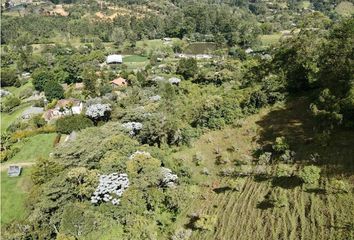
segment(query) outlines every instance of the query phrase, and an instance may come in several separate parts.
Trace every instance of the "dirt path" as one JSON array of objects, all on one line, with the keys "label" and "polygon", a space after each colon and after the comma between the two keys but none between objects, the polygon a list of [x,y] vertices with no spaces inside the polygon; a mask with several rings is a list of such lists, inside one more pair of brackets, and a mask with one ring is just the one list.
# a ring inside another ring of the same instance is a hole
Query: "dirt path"
[{"label": "dirt path", "polygon": [[1,164],[0,169],[0,171],[6,171],[10,165],[15,165],[23,167],[31,166],[35,164],[35,162],[17,162],[19,163],[15,162],[17,163],[5,163]]}]

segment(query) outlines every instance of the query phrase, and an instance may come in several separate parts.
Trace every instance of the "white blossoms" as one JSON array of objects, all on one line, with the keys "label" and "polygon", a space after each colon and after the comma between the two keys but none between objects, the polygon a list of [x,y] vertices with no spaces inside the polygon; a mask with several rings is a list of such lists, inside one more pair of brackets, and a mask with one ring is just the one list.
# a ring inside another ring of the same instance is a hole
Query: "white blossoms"
[{"label": "white blossoms", "polygon": [[134,135],[138,132],[137,131],[141,130],[143,126],[142,123],[138,122],[126,122],[128,123],[124,123],[123,122],[122,127],[130,132],[128,133],[133,136]]},{"label": "white blossoms", "polygon": [[110,104],[102,104],[98,103],[100,104],[94,104],[89,106],[86,111],[86,115],[92,118],[96,119],[102,117],[104,117],[106,113],[107,112],[111,111],[111,107]]},{"label": "white blossoms", "polygon": [[104,202],[109,202],[109,201],[114,205],[118,205],[120,202],[120,198],[125,190],[129,187],[129,182],[128,175],[124,173],[123,174],[113,173],[112,174],[106,175],[100,175],[99,180],[99,184],[92,196],[91,199],[91,203],[96,204],[97,204],[103,201]]},{"label": "white blossoms", "polygon": [[135,158],[135,157],[139,155],[143,155],[147,157],[147,158],[151,158],[151,154],[149,152],[141,151],[137,150],[136,152],[132,154],[129,158],[131,160]]},{"label": "white blossoms", "polygon": [[174,187],[178,179],[178,177],[177,175],[172,173],[172,170],[168,169],[170,168],[161,167],[161,172],[163,176],[162,181],[161,179],[161,184],[164,186],[170,187]]}]

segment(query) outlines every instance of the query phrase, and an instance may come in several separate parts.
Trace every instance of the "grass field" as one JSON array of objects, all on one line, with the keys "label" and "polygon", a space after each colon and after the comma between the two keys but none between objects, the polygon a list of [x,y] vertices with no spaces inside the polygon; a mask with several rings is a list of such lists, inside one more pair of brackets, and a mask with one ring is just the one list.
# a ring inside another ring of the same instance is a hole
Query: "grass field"
[{"label": "grass field", "polygon": [[[190,227],[191,220],[188,216],[194,213],[216,216],[217,222],[212,231],[194,230],[191,239],[195,240],[254,239],[287,239],[291,240],[300,239],[354,239],[354,194],[326,194],[321,190],[307,191],[298,184],[277,185],[271,175],[262,178],[255,176],[245,177],[245,183],[239,192],[228,189],[227,178],[218,175],[221,169],[235,167],[235,160],[241,160],[251,156],[254,150],[260,146],[266,146],[274,140],[275,136],[286,136],[292,149],[296,152],[297,165],[307,162],[310,152],[318,151],[322,157],[320,163],[322,170],[323,182],[328,181],[327,176],[334,176],[345,178],[353,183],[353,163],[354,149],[349,148],[354,142],[354,132],[339,131],[328,147],[320,147],[313,143],[306,143],[306,139],[313,134],[311,129],[312,125],[307,108],[309,103],[307,98],[299,97],[288,102],[263,110],[258,114],[247,118],[240,128],[229,128],[205,134],[190,147],[174,154],[172,158],[184,160],[188,168],[193,173],[192,180],[199,189],[199,194],[195,195],[188,206],[176,221],[176,228]],[[270,207],[263,201],[265,195],[276,186],[282,188],[286,193],[288,201],[287,206],[279,208]],[[227,155],[230,161],[221,165],[215,164],[216,151],[220,152],[223,156]],[[197,152],[202,160],[199,166],[193,163],[193,157]],[[203,168],[209,169],[209,175],[205,176],[201,174]],[[334,168],[332,163],[337,164],[339,168]],[[229,149],[233,149],[230,153]]]},{"label": "grass field", "polygon": [[15,109],[16,110],[10,113],[1,113],[1,133],[6,131],[6,130],[10,125],[13,122],[20,116],[21,116],[22,112],[30,105],[27,104],[23,104],[21,105]]},{"label": "grass field", "polygon": [[28,138],[20,142],[15,144],[13,147],[17,147],[21,150],[12,158],[8,162],[12,163],[21,162],[33,162],[39,157],[48,157],[53,148],[53,143],[56,136],[56,133],[51,133],[49,134],[42,134],[31,137]]},{"label": "grass field", "polygon": [[13,178],[8,177],[6,172],[1,172],[1,225],[8,223],[15,219],[20,220],[25,218],[27,213],[24,204],[26,194],[29,190],[31,186],[30,173],[30,169],[26,169],[22,173],[21,177],[11,177]]},{"label": "grass field", "polygon": [[147,57],[136,55],[131,55],[123,57],[123,62],[126,63],[141,62],[145,62],[149,59]]},{"label": "grass field", "polygon": [[273,33],[275,34],[265,35],[260,36],[260,40],[263,46],[269,46],[278,42],[282,35],[281,33]]},{"label": "grass field", "polygon": [[22,86],[17,88],[18,87],[5,87],[4,89],[11,92],[14,96],[19,97],[19,94],[24,90],[33,86],[31,82],[29,81],[23,85]]}]

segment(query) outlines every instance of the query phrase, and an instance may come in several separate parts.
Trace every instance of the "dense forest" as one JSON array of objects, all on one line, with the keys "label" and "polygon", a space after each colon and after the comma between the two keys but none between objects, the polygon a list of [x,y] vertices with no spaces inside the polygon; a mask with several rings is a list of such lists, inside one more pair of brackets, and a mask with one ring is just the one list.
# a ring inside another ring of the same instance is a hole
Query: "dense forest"
[{"label": "dense forest", "polygon": [[[26,2],[5,1],[1,10],[1,239],[175,239],[354,239],[354,1],[244,0],[109,0],[103,1],[54,0]],[[21,167],[18,177],[9,177],[11,165]],[[111,63],[109,57],[121,59]]]}]

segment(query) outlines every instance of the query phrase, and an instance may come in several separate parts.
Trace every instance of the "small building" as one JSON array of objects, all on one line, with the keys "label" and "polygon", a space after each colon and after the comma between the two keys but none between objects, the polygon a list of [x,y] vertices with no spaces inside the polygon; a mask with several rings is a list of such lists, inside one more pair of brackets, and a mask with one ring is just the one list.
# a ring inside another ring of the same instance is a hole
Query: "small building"
[{"label": "small building", "polygon": [[21,114],[21,118],[24,119],[29,119],[35,115],[40,114],[42,114],[44,112],[43,108],[39,107],[33,107],[33,106],[28,108]]},{"label": "small building", "polygon": [[111,81],[110,83],[111,83],[113,87],[122,87],[127,86],[127,80],[121,77],[117,78]]},{"label": "small building", "polygon": [[164,37],[166,38],[163,38],[163,41],[167,42],[171,42],[172,40],[172,39],[168,37]]},{"label": "small building", "polygon": [[22,167],[20,166],[14,165],[10,165],[8,169],[8,176],[11,177],[15,177],[20,176],[22,169]]},{"label": "small building", "polygon": [[108,56],[107,55],[106,62],[108,64],[122,64],[123,62],[123,60],[122,55],[113,54]]}]

